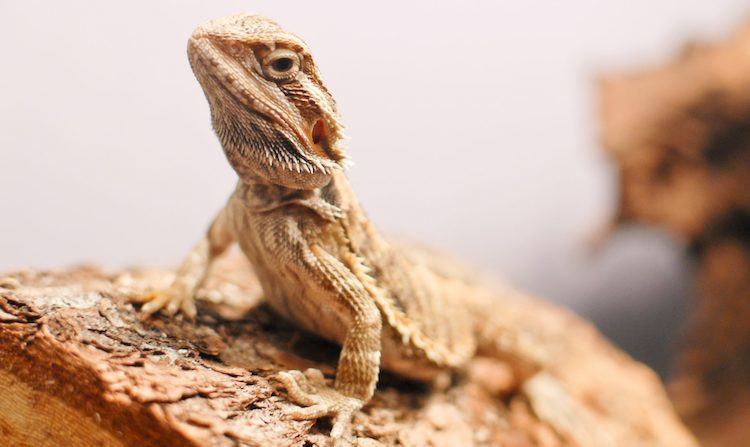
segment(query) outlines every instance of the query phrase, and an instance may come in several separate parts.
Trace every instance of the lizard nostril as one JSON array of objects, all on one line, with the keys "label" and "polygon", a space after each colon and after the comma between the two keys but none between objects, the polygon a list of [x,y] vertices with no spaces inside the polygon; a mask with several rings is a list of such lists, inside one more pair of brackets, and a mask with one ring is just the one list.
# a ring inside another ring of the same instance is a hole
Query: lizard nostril
[{"label": "lizard nostril", "polygon": [[314,144],[319,144],[326,135],[327,131],[323,120],[320,119],[315,122],[311,133],[312,135],[312,140]]}]

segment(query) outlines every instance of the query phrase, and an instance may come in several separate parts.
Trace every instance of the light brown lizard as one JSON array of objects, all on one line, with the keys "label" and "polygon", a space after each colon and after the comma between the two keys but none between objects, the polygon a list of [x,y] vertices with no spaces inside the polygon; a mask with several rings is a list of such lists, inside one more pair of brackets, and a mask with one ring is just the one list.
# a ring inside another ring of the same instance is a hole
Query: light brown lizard
[{"label": "light brown lizard", "polygon": [[[571,317],[569,321],[540,312],[541,306],[514,304],[512,291],[504,291],[502,307],[495,304],[498,293],[479,285],[466,270],[441,257],[387,243],[366,218],[343,172],[345,157],[340,145],[342,127],[334,100],[326,88],[305,42],[262,16],[239,14],[206,23],[195,30],[189,41],[187,55],[209,103],[213,126],[229,161],[240,178],[234,192],[205,235],[185,259],[170,288],[141,297],[144,312],[195,315],[194,294],[208,274],[212,261],[236,241],[251,262],[261,283],[265,298],[275,311],[309,331],[342,345],[334,386],[327,385],[317,370],[283,372],[277,375],[296,407],[288,412],[292,418],[309,419],[332,416],[331,438],[344,443],[349,439],[352,415],[372,398],[381,367],[413,379],[429,381],[442,372],[460,368],[478,352],[514,357],[530,371],[544,368],[547,374],[579,360],[582,352],[590,368],[574,368],[573,389],[606,380],[589,381],[585,372],[606,375],[611,364],[588,356],[589,349],[601,349],[592,330]],[[567,421],[582,418],[574,407],[559,407],[566,399],[539,401],[529,398],[543,416],[559,420],[564,432]],[[547,375],[541,375],[533,384],[540,394],[561,394]],[[610,436],[603,427],[601,433],[569,436],[595,442]],[[574,328],[577,333],[573,345],[563,336]],[[626,393],[627,385],[611,388],[612,393]]]},{"label": "light brown lizard", "polygon": [[474,323],[466,304],[467,284],[459,280],[445,278],[425,264],[416,263],[387,243],[368,221],[342,171],[346,159],[339,145],[342,128],[334,99],[330,95],[304,42],[264,17],[240,14],[203,24],[191,36],[188,46],[189,60],[210,104],[213,125],[228,159],[240,179],[233,195],[214,221],[203,240],[189,253],[170,288],[147,296],[143,310],[149,314],[163,308],[169,315],[179,310],[192,317],[196,313],[192,295],[208,273],[212,260],[236,240],[254,267],[262,285],[265,298],[274,310],[302,327],[342,345],[334,388],[327,388],[318,372],[279,374],[292,400],[305,407],[290,413],[299,419],[334,415],[333,438],[340,438],[346,433],[352,413],[372,398],[381,365],[404,376],[427,381],[443,369],[459,367],[475,353]]}]

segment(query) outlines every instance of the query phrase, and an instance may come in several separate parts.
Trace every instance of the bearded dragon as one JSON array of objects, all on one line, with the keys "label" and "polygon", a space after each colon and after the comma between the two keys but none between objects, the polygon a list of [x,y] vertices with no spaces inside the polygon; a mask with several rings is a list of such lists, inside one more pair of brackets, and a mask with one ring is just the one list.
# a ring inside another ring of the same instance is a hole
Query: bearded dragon
[{"label": "bearded dragon", "polygon": [[[201,24],[188,40],[189,61],[209,103],[213,127],[228,160],[240,179],[233,193],[202,239],[190,252],[178,270],[174,282],[167,288],[140,297],[145,314],[163,311],[170,316],[179,311],[192,318],[196,313],[194,295],[209,273],[213,261],[236,241],[251,263],[262,286],[265,300],[276,312],[306,330],[342,345],[333,386],[328,385],[319,370],[281,372],[277,376],[295,406],[287,414],[296,419],[334,418],[330,437],[345,444],[350,437],[352,416],[372,398],[381,368],[412,379],[429,382],[444,372],[459,369],[478,352],[517,357],[534,369],[547,364],[550,371],[588,348],[567,343],[563,335],[571,328],[557,325],[534,305],[531,310],[509,304],[511,292],[506,293],[504,306],[495,305],[497,293],[485,288],[465,269],[441,257],[389,243],[368,220],[343,173],[347,158],[341,146],[342,123],[333,97],[325,85],[306,43],[268,19],[257,15],[239,14]],[[503,321],[512,322],[513,330],[503,327]],[[590,340],[588,331],[579,339]],[[559,407],[552,414],[565,414]]]}]

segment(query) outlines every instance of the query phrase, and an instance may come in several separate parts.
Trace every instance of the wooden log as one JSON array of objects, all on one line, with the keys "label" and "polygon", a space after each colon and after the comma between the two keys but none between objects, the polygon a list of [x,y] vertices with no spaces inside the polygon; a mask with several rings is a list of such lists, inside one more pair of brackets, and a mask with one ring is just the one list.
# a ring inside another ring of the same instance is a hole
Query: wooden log
[{"label": "wooden log", "polygon": [[[281,370],[315,367],[332,376],[339,348],[293,328],[257,301],[261,291],[241,256],[225,258],[201,295],[198,320],[193,323],[180,317],[143,320],[125,296],[168,284],[173,274],[161,269],[136,269],[112,275],[87,266],[59,272],[22,271],[11,274],[0,282],[0,437],[2,446],[322,446],[328,443],[329,422],[292,421],[282,417],[283,408],[289,404],[275,385],[271,375]],[[588,324],[564,311],[526,297],[522,299],[532,316],[539,315],[539,323],[554,330],[584,354],[555,366],[557,371],[539,371],[529,378],[519,375],[511,360],[478,358],[454,379],[426,386],[383,373],[374,400],[354,417],[358,445],[447,446],[696,446],[695,441],[677,419],[655,374],[610,345]],[[587,396],[568,391],[578,386],[590,390]]]}]

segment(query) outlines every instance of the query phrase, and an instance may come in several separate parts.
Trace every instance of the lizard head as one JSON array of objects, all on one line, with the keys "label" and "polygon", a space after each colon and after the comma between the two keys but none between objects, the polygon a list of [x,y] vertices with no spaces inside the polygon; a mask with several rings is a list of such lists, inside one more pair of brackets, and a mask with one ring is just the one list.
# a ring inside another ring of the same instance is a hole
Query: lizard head
[{"label": "lizard head", "polygon": [[259,180],[297,189],[315,189],[328,183],[334,170],[341,169],[345,161],[345,155],[338,145],[342,129],[334,100],[324,85],[306,44],[299,38],[283,30],[274,22],[262,16],[246,14],[236,14],[226,18],[210,21],[197,28],[189,39],[188,54],[192,69],[203,89],[210,106],[213,126],[228,159],[241,178]]}]

